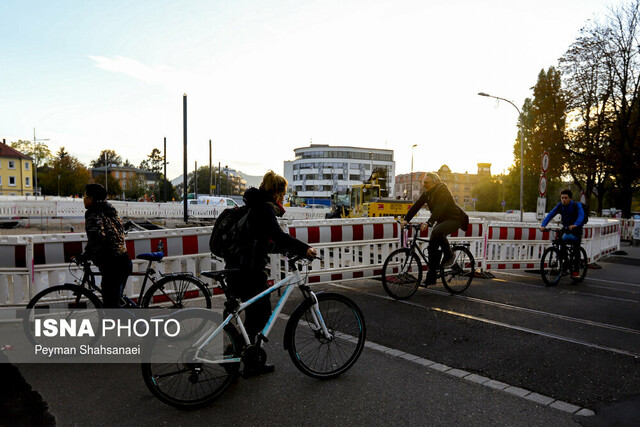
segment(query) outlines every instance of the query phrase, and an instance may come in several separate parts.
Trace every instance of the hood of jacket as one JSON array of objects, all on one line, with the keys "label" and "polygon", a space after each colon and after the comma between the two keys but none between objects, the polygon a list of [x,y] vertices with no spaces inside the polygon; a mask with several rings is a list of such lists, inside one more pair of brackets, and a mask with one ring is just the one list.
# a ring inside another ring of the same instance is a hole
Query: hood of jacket
[{"label": "hood of jacket", "polygon": [[270,206],[276,216],[281,217],[284,213],[284,208],[280,205],[274,202],[268,195],[265,191],[253,187],[248,189],[243,196],[243,200],[248,207],[250,208],[262,205]]}]

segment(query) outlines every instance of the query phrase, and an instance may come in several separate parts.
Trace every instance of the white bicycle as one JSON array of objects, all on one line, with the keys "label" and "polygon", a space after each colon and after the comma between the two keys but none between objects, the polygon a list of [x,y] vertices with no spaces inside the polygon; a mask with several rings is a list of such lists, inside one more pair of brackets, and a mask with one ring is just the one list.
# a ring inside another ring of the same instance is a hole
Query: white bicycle
[{"label": "white bicycle", "polygon": [[[308,272],[303,278],[296,263],[310,262],[297,258],[288,260],[289,273],[284,279],[248,301],[242,302],[228,293],[225,277],[236,270],[209,271],[202,274],[215,280],[226,296],[224,315],[205,309],[193,308],[179,311],[170,316],[180,322],[180,337],[155,338],[144,346],[142,370],[145,383],[152,393],[163,402],[176,407],[190,408],[208,404],[222,394],[237,378],[241,372],[241,365],[255,367],[265,363],[266,355],[262,347],[283,307],[296,286],[302,292],[304,299],[294,310],[288,320],[284,335],[284,346],[295,366],[305,374],[314,378],[325,379],[337,377],[353,366],[358,359],[364,347],[366,335],[366,327],[362,312],[354,302],[341,294],[320,292],[314,293],[307,284]],[[255,345],[251,342],[239,314],[250,305],[280,289],[284,290],[264,329],[259,333]]]}]

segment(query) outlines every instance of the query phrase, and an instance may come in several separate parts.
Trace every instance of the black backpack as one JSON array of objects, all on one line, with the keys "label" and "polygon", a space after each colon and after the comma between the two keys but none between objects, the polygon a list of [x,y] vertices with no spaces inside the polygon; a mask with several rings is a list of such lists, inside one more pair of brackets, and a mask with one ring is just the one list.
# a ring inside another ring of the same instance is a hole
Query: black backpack
[{"label": "black backpack", "polygon": [[248,240],[249,234],[249,207],[245,205],[246,206],[225,209],[216,220],[212,232],[209,243],[210,251],[216,256],[227,260],[238,256]]},{"label": "black backpack", "polygon": [[[575,203],[579,203],[583,206],[582,207],[584,214],[584,218],[583,225],[585,225],[588,223],[589,217],[590,212],[589,207],[587,204],[580,202],[573,202]],[[577,209],[576,210],[576,218],[575,218],[577,221],[577,214],[578,216]]]}]

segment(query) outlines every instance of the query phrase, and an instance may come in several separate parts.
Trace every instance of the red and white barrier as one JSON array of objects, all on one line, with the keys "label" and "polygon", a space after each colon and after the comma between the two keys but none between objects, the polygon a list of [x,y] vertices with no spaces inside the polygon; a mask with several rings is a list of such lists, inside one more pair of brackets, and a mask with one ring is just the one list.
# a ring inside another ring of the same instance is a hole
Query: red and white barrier
[{"label": "red and white barrier", "polygon": [[[294,221],[287,227],[291,235],[317,248],[322,259],[313,261],[309,278],[310,283],[345,280],[379,276],[384,262],[388,255],[400,246],[400,225],[391,217],[372,218]],[[7,236],[0,238],[0,305],[25,304],[35,294],[46,287],[72,281],[81,274],[74,269],[69,270],[69,258],[82,252],[86,243],[86,236],[83,232],[51,235]],[[539,224],[490,222],[473,219],[467,230],[453,233],[450,238],[451,242],[468,242],[478,268],[484,270],[538,269],[543,250],[550,245],[553,233],[539,231]],[[128,233],[126,241],[127,249],[132,260],[137,254],[162,250],[166,255],[164,262],[155,265],[158,272],[191,272],[198,275],[202,270],[223,269],[223,263],[210,255],[208,244],[212,226],[180,229],[168,229]],[[621,228],[618,220],[592,219],[585,229],[583,243],[590,263],[619,249]],[[270,262],[271,279],[276,280],[283,276],[285,265],[280,256],[273,255]],[[136,296],[140,289],[141,277],[133,276],[126,287],[127,296]],[[144,271],[147,261],[134,261],[134,271]],[[428,238],[430,230],[421,231],[421,237]],[[426,250],[426,243],[420,243],[420,251]]]}]

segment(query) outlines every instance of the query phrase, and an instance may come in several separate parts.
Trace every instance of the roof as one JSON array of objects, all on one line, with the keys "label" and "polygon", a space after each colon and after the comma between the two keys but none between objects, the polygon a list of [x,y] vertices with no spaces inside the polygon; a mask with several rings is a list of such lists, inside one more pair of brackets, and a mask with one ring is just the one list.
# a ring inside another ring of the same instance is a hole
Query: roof
[{"label": "roof", "polygon": [[32,158],[16,150],[10,146],[4,143],[0,142],[0,157],[9,158],[17,158],[29,160],[32,160]]}]

